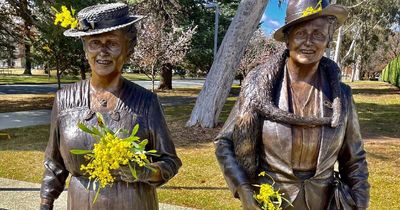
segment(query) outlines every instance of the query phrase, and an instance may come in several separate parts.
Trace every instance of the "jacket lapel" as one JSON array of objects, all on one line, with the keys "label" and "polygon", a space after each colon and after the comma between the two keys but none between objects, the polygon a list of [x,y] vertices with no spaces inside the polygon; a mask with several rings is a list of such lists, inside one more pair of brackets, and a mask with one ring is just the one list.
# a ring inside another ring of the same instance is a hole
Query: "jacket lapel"
[{"label": "jacket lapel", "polygon": [[[280,150],[282,151],[282,155],[281,157],[284,162],[288,165],[288,169],[290,174],[294,174],[293,173],[291,161],[292,147],[292,130],[290,125],[281,123],[274,123],[276,127],[276,135],[278,138],[278,145],[280,145],[279,151]],[[288,90],[288,73],[286,68],[284,68],[283,80],[278,90],[279,90],[277,97],[274,97],[278,100],[275,102],[281,110],[289,111],[289,102],[288,97],[289,99]]]},{"label": "jacket lapel", "polygon": [[[338,132],[339,128],[333,128],[329,126],[322,126],[322,136],[320,146],[318,159],[317,163],[316,176],[323,171],[327,167],[329,167],[333,164],[329,162],[333,161],[333,158],[327,157],[335,154],[332,151],[333,146],[332,141],[337,138],[336,136]],[[332,105],[333,100],[332,99],[332,94],[330,88],[329,82],[326,77],[324,69],[319,69],[321,85],[320,98],[321,102],[320,103],[321,117],[332,117],[333,112]]]}]

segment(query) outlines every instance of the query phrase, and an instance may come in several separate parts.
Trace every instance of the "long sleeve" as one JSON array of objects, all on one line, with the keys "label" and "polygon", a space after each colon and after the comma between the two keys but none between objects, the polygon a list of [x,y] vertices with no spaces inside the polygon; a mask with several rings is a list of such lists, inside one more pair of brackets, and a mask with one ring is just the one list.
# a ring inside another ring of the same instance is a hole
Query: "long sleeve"
[{"label": "long sleeve", "polygon": [[234,150],[234,145],[232,139],[232,135],[236,118],[237,117],[239,102],[237,102],[233,108],[224,126],[221,130],[214,143],[215,145],[215,154],[226,181],[235,198],[239,197],[237,191],[239,186],[247,184],[250,184],[245,172],[239,164],[236,158]]},{"label": "long sleeve", "polygon": [[370,186],[368,182],[368,171],[366,157],[366,153],[363,146],[363,141],[361,137],[357,113],[355,107],[354,101],[350,93],[349,106],[349,115],[347,123],[346,132],[344,142],[338,158],[339,162],[339,170],[342,180],[351,188],[351,192],[352,196],[355,201],[358,208],[367,208],[369,201],[369,190]]},{"label": "long sleeve", "polygon": [[174,144],[171,138],[170,132],[167,126],[161,106],[156,95],[154,95],[151,102],[148,113],[148,117],[150,137],[149,141],[154,148],[150,148],[157,150],[157,154],[161,156],[152,158],[155,165],[160,168],[160,171],[162,179],[161,183],[151,183],[158,186],[163,184],[166,182],[178,173],[178,169],[180,168],[182,164],[181,160],[177,156]]},{"label": "long sleeve", "polygon": [[60,147],[59,137],[58,114],[58,101],[56,96],[53,106],[51,117],[50,135],[48,144],[45,153],[44,167],[45,169],[42,182],[40,193],[41,198],[44,198],[52,201],[58,198],[64,189],[65,183],[69,173],[66,169],[59,149]]}]

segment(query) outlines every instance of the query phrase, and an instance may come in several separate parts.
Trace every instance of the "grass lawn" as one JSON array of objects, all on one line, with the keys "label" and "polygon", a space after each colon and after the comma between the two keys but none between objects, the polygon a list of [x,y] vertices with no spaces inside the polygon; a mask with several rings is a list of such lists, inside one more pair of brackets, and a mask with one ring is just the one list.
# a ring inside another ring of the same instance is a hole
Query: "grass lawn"
[{"label": "grass lawn", "polygon": [[[398,166],[400,162],[400,135],[399,131],[400,115],[400,95],[398,89],[384,83],[376,82],[359,82],[350,84],[353,88],[354,97],[357,105],[363,135],[366,140],[365,145],[370,170],[371,196],[370,209],[400,209],[400,190],[397,186],[400,182],[400,170]],[[162,202],[204,209],[240,209],[240,202],[233,198],[226,186],[225,182],[214,157],[214,151],[212,140],[218,132],[220,126],[214,129],[184,128],[185,123],[189,116],[193,105],[192,101],[187,104],[179,106],[171,106],[165,107],[165,113],[171,133],[176,145],[178,154],[184,163],[179,174],[158,191],[160,201]],[[35,126],[26,128],[10,129],[3,131],[11,134],[11,140],[0,140],[0,177],[2,177],[39,183],[43,172],[42,166],[43,154],[48,138],[48,126]],[[181,97],[195,97],[199,89],[181,89],[159,93],[162,101],[167,98],[174,99]],[[221,119],[225,119],[235,100],[234,96],[230,97],[224,109]]]}]

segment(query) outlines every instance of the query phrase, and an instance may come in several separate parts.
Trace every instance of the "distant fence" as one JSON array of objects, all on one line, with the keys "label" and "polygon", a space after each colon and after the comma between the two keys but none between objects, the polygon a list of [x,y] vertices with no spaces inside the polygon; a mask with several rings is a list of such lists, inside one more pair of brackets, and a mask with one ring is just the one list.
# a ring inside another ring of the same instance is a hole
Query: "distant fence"
[{"label": "distant fence", "polygon": [[[22,75],[24,71],[24,69],[22,68],[8,68],[0,67],[0,75]],[[31,72],[34,75],[46,75],[42,69],[32,69]]]},{"label": "distant fence", "polygon": [[382,80],[389,83],[394,85],[398,87],[400,87],[400,56],[399,56],[393,60],[383,69],[382,74]]},{"label": "distant fence", "polygon": [[9,75],[13,74],[13,69],[9,68],[0,68],[0,74],[3,75]]}]

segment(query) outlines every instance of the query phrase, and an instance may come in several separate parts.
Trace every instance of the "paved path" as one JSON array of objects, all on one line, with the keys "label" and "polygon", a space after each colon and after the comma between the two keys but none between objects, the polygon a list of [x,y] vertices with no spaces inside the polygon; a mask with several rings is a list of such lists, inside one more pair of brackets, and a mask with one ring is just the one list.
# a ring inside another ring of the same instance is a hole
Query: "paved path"
[{"label": "paved path", "polygon": [[49,124],[50,120],[51,110],[33,110],[31,111],[10,112],[8,113],[0,113],[0,130],[10,128],[15,128],[24,127],[28,126],[35,125]]},{"label": "paved path", "polygon": [[[39,193],[40,189],[40,184],[13,180],[10,179],[0,178],[0,210],[35,210],[39,209],[40,197]],[[67,193],[65,190],[60,196],[54,203],[54,210],[66,210],[66,205]],[[193,208],[189,208],[172,205],[160,203],[160,210],[194,210]]]}]

